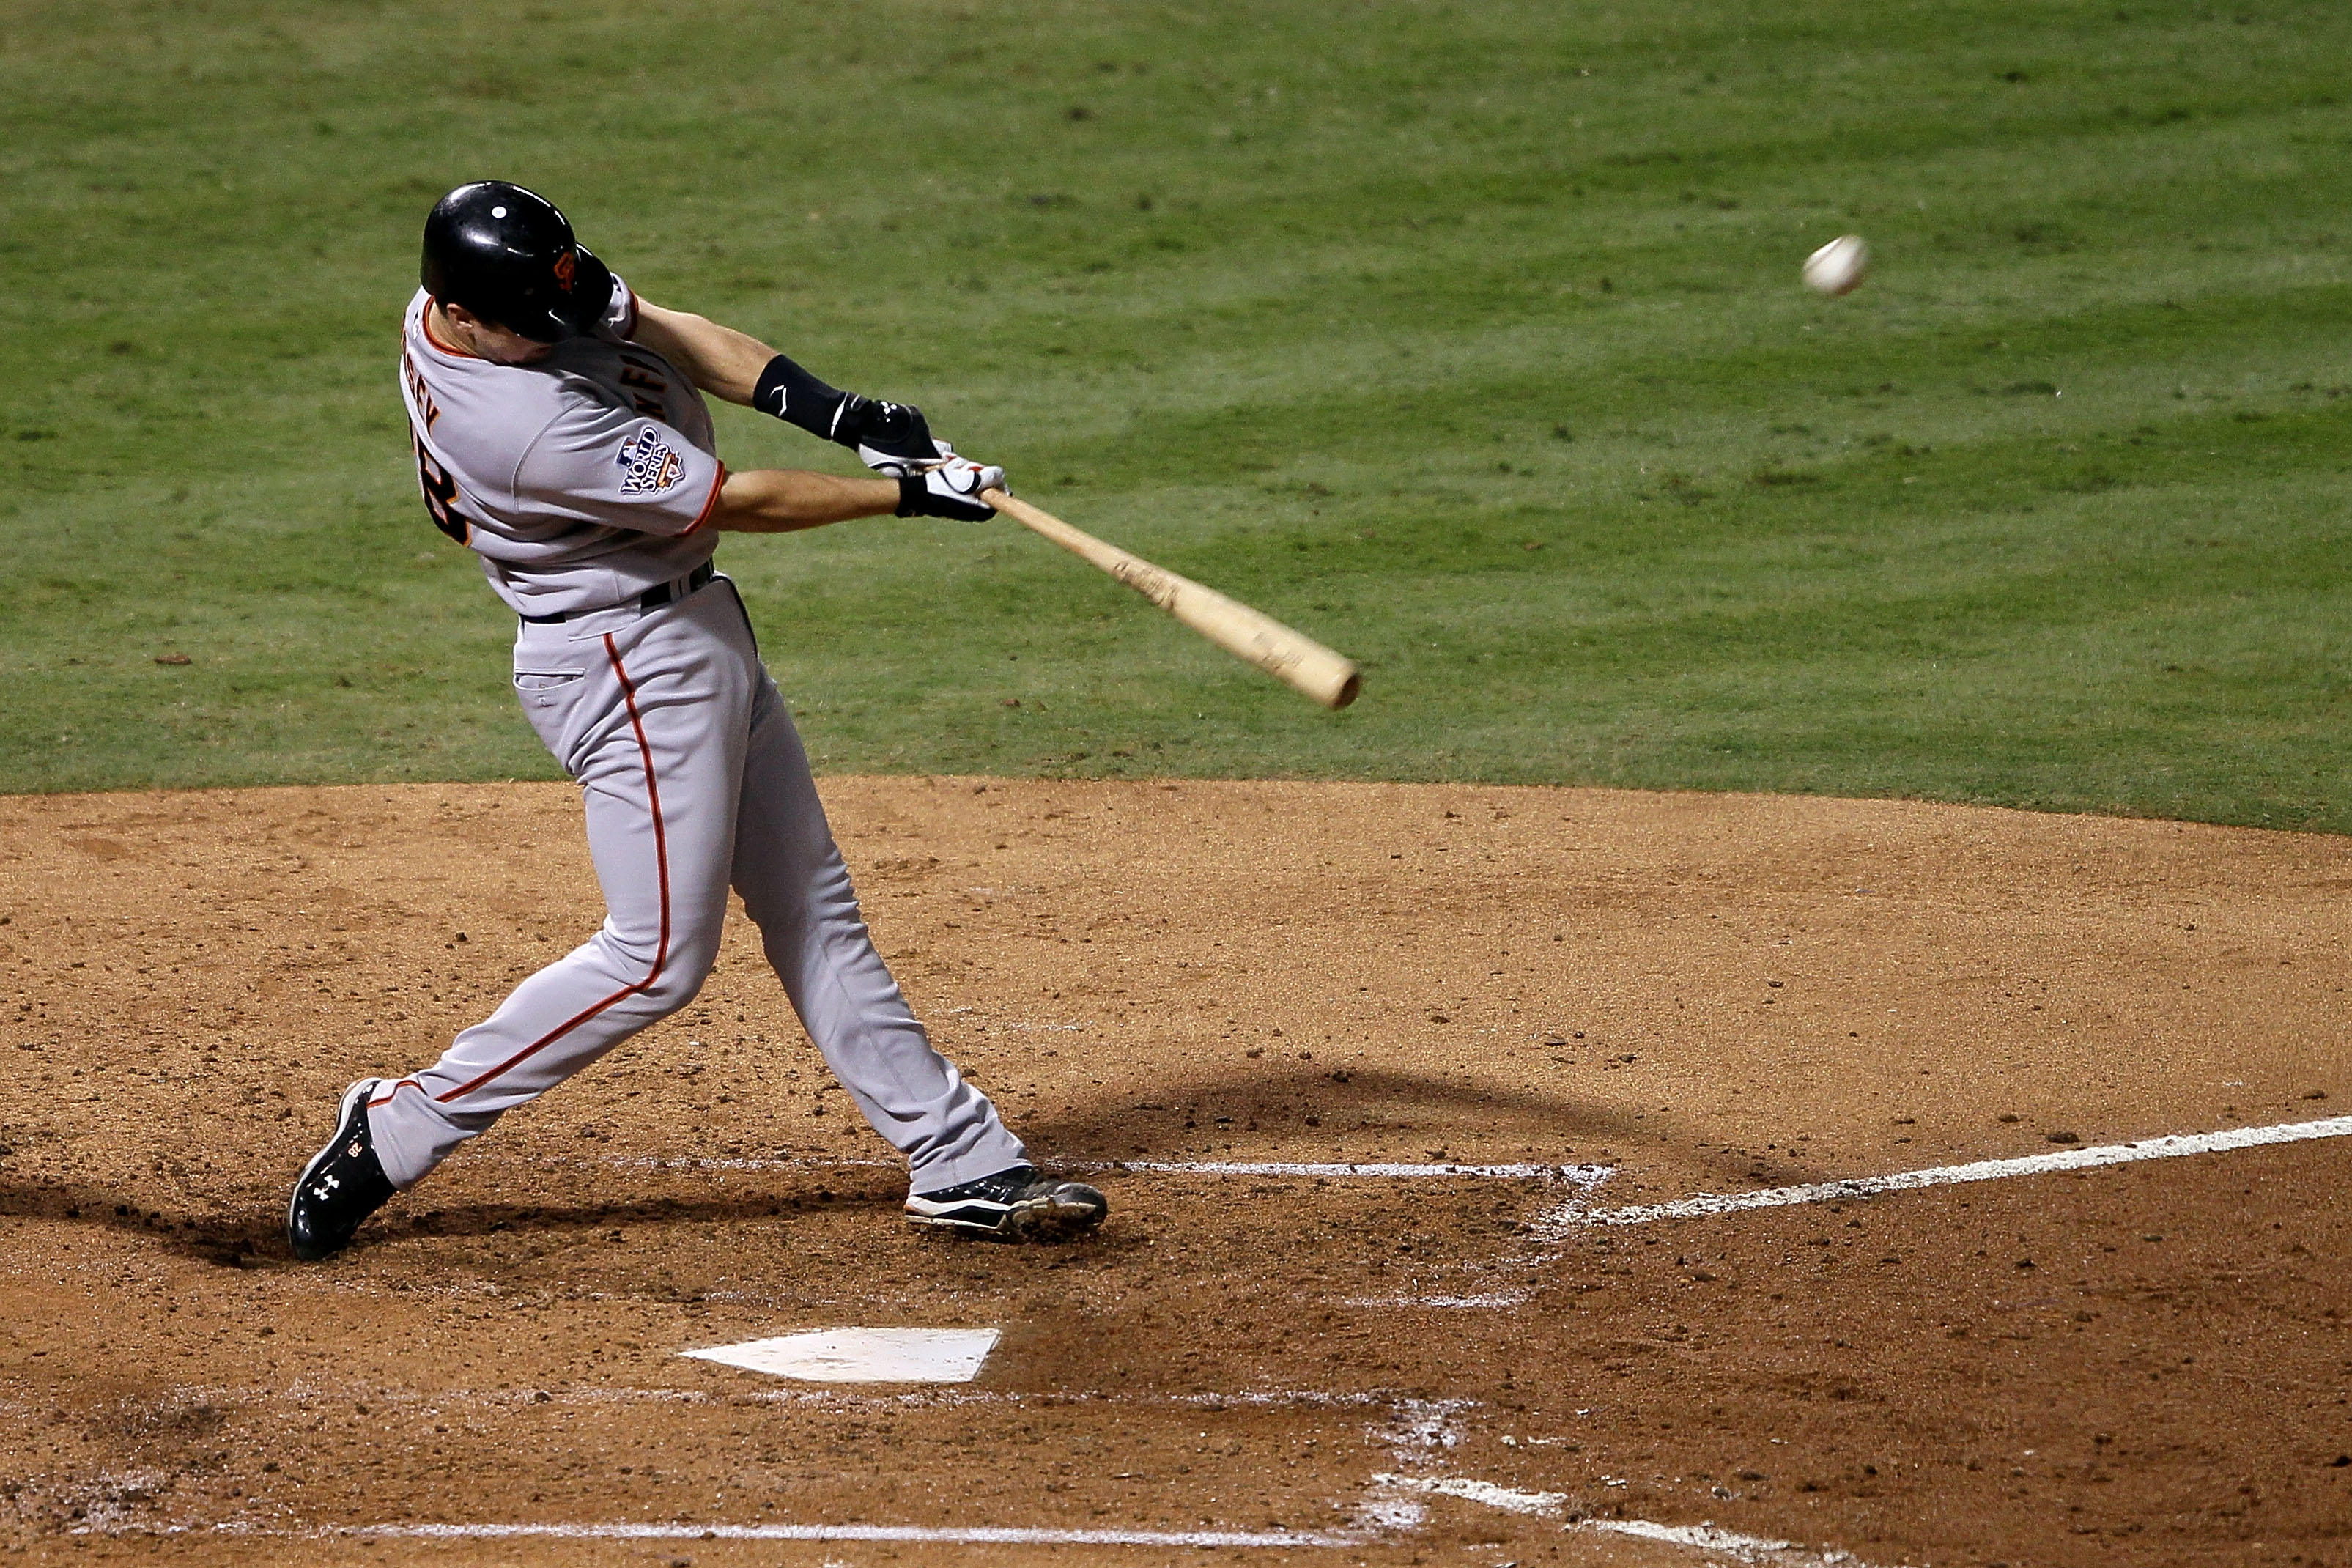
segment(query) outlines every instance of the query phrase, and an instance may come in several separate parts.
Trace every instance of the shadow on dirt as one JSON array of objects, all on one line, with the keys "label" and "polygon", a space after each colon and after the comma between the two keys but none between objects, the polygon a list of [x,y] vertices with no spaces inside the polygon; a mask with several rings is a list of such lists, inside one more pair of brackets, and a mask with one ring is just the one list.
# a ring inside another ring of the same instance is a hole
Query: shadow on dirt
[{"label": "shadow on dirt", "polygon": [[1364,1143],[1368,1133],[1392,1146],[1380,1160],[1478,1163],[1611,1163],[1635,1149],[1670,1149],[1678,1165],[1696,1166],[1714,1191],[1827,1180],[1827,1173],[1780,1155],[1734,1154],[1692,1142],[1690,1129],[1663,1111],[1643,1117],[1594,1105],[1567,1092],[1501,1089],[1389,1068],[1349,1067],[1326,1070],[1283,1063],[1272,1071],[1227,1072],[1134,1089],[1112,1101],[1014,1116],[1015,1131],[1047,1158],[1156,1161],[1200,1155],[1201,1144],[1213,1143],[1217,1159],[1249,1161],[1331,1161],[1334,1142]]},{"label": "shadow on dirt", "polygon": [[[198,1215],[175,1204],[158,1210],[127,1201],[121,1189],[86,1183],[29,1184],[19,1180],[0,1180],[0,1218],[64,1220],[150,1237],[165,1250],[210,1264],[251,1268],[278,1257],[289,1257],[282,1239],[282,1218],[275,1210],[268,1215],[222,1213],[215,1208]],[[137,1195],[152,1201],[155,1194],[148,1183]]]},{"label": "shadow on dirt", "polygon": [[[1217,1160],[1330,1161],[1333,1142],[1412,1133],[1423,1147],[1392,1148],[1378,1159],[1545,1163],[1610,1163],[1630,1147],[1656,1146],[1664,1134],[1678,1162],[1699,1165],[1714,1191],[1824,1179],[1813,1168],[1697,1149],[1675,1124],[1595,1108],[1569,1095],[1462,1084],[1418,1073],[1360,1067],[1326,1070],[1286,1065],[1271,1072],[1224,1073],[1096,1097],[1095,1103],[1013,1117],[1016,1131],[1046,1162],[1182,1160],[1213,1139]],[[649,1197],[586,1204],[468,1204],[434,1208],[403,1199],[378,1222],[395,1235],[476,1237],[526,1230],[563,1231],[635,1225],[740,1222],[835,1208],[895,1209],[905,1194],[904,1176],[877,1166],[766,1168],[730,1169],[735,1186],[726,1196]],[[151,1206],[157,1194],[149,1181],[117,1188],[89,1183],[42,1184],[0,1179],[0,1217],[59,1219],[149,1237],[165,1250],[215,1266],[250,1268],[289,1263],[280,1200],[228,1212],[186,1201]],[[494,1162],[500,1157],[494,1135],[465,1159]],[[740,1184],[747,1173],[768,1178],[748,1192]],[[692,1179],[692,1168],[665,1173]],[[614,1129],[625,1144],[625,1122]]]},{"label": "shadow on dirt", "polygon": [[[895,1210],[904,1196],[904,1179],[881,1173],[853,1186],[821,1171],[810,1171],[788,1191],[780,1188],[697,1199],[654,1198],[591,1204],[472,1204],[404,1211],[398,1199],[361,1237],[379,1234],[478,1237],[507,1232],[594,1230],[613,1226],[738,1222],[836,1209]],[[197,1215],[173,1208],[143,1210],[117,1200],[113,1192],[83,1184],[30,1186],[0,1184],[0,1218],[43,1218],[101,1226],[150,1238],[165,1251],[214,1266],[251,1268],[293,1263],[284,1237],[282,1206]]]}]

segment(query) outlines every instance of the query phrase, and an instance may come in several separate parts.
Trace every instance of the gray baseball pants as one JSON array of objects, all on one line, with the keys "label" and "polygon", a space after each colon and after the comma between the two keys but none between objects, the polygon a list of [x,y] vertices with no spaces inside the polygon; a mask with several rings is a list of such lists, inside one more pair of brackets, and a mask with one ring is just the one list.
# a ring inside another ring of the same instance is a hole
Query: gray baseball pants
[{"label": "gray baseball pants", "polygon": [[438,1063],[408,1078],[379,1080],[370,1099],[370,1125],[388,1179],[406,1188],[507,1110],[562,1082],[639,1030],[690,1003],[716,961],[730,885],[741,897],[788,998],[829,1067],[877,1132],[909,1158],[914,1191],[936,1191],[1023,1163],[1026,1155],[991,1102],[935,1050],[871,942],[787,708],[761,660],[735,585],[724,578],[659,609],[620,608],[520,629],[514,663],[516,690],[539,736],[583,789],[591,852],[609,912],[593,938],[523,982],[488,1019],[460,1033]]}]

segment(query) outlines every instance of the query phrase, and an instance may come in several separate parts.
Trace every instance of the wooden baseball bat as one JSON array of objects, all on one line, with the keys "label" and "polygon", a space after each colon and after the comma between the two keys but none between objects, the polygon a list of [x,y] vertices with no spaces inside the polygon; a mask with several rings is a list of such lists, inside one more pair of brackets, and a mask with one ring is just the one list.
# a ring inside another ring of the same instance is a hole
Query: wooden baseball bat
[{"label": "wooden baseball bat", "polygon": [[1360,682],[1357,666],[1330,648],[1247,605],[1101,540],[999,489],[983,489],[981,499],[1039,534],[1076,554],[1130,587],[1219,647],[1267,672],[1329,709],[1344,708],[1358,697]]}]

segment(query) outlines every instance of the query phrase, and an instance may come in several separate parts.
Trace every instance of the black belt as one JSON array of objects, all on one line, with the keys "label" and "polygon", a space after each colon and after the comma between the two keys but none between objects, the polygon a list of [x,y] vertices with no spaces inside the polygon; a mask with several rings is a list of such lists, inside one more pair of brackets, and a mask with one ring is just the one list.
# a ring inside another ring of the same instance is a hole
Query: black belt
[{"label": "black belt", "polygon": [[[640,611],[650,611],[693,594],[708,584],[715,576],[715,567],[707,560],[692,571],[683,581],[683,589],[676,592],[677,583],[663,583],[646,590],[636,602]],[[538,616],[521,615],[520,619],[526,624],[554,624],[600,612],[583,610]]]}]

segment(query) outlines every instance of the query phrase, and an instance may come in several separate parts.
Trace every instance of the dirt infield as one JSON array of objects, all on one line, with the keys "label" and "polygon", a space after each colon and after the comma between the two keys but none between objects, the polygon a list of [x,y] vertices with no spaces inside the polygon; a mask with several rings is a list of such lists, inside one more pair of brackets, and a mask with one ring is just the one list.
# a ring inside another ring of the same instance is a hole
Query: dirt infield
[{"label": "dirt infield", "polygon": [[[775,1563],[1273,1561],[1345,1563],[2045,1564],[2352,1563],[2352,1139],[2294,1143],[1608,1227],[1592,1216],[1661,1201],[2345,1116],[2347,840],[1901,804],[1491,788],[842,779],[826,790],[879,943],[938,1036],[1053,1160],[1192,1168],[1105,1170],[1115,1214],[1098,1239],[1059,1249],[994,1248],[910,1234],[895,1216],[904,1181],[817,1063],[739,921],[698,1002],[469,1149],[322,1267],[293,1264],[278,1237],[286,1186],[353,1076],[413,1068],[601,915],[569,787],[438,786],[9,799],[0,816],[0,960],[12,976],[0,1063],[0,1549],[70,1561]],[[976,1382],[944,1387],[803,1385],[677,1354],[730,1342],[852,1324],[1003,1329]]]}]

